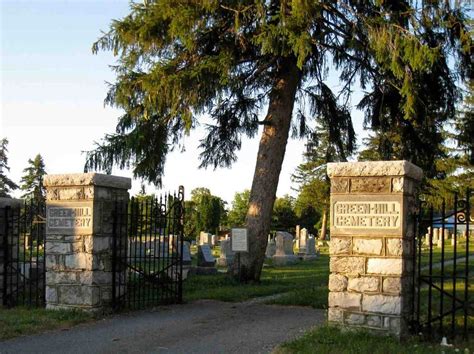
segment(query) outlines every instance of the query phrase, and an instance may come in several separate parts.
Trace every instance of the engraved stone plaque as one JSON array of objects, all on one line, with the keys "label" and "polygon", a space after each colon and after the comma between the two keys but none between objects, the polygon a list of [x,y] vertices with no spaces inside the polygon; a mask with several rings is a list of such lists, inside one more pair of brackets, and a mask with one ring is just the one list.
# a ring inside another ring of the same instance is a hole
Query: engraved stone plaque
[{"label": "engraved stone plaque", "polygon": [[248,240],[247,229],[243,228],[233,228],[232,231],[231,244],[231,248],[233,252],[248,252]]},{"label": "engraved stone plaque", "polygon": [[395,199],[388,197],[382,198],[378,196],[370,198],[364,197],[355,198],[347,195],[345,198],[333,198],[331,205],[331,221],[332,231],[336,233],[353,233],[364,234],[378,232],[385,232],[393,234],[401,230],[402,226],[402,205],[400,200]]},{"label": "engraved stone plaque", "polygon": [[83,203],[72,203],[64,204],[64,203],[56,205],[52,204],[47,206],[47,234],[64,234],[68,235],[92,233],[93,219],[93,207],[92,202],[85,202]]}]

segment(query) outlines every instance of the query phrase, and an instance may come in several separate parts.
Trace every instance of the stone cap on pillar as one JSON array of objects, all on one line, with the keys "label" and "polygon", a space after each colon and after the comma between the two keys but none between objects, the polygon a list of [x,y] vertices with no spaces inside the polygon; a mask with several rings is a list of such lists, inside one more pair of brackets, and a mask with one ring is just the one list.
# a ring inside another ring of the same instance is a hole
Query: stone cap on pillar
[{"label": "stone cap on pillar", "polygon": [[43,183],[44,187],[56,187],[79,186],[87,186],[91,185],[98,186],[121,189],[131,189],[131,178],[115,176],[97,173],[77,173],[75,174],[54,174],[45,176]]},{"label": "stone cap on pillar", "polygon": [[335,177],[362,177],[395,176],[404,176],[418,181],[422,179],[423,175],[423,172],[421,168],[406,160],[397,160],[395,161],[373,161],[353,162],[331,163],[327,163],[327,173],[330,178]]}]

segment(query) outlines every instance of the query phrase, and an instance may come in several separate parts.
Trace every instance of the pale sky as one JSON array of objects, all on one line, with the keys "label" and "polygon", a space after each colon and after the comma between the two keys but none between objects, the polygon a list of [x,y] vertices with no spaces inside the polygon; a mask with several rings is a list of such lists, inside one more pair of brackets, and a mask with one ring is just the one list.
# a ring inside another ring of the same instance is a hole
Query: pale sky
[{"label": "pale sky", "polygon": [[[114,77],[108,66],[115,62],[111,53],[102,52],[97,55],[91,53],[91,45],[100,35],[101,31],[107,31],[111,20],[121,18],[128,13],[128,0],[0,0],[1,22],[1,50],[0,54],[1,78],[1,95],[0,138],[7,137],[9,141],[9,177],[18,184],[29,159],[39,153],[43,156],[48,174],[79,173],[83,171],[85,156],[81,152],[91,149],[105,134],[113,132],[120,112],[104,106],[103,101],[107,91],[106,81],[113,82]],[[253,140],[244,139],[237,163],[230,169],[198,169],[199,163],[197,146],[203,135],[203,130],[197,130],[187,140],[185,153],[175,152],[168,156],[165,172],[163,190],[173,190],[184,184],[187,199],[192,188],[207,187],[212,192],[230,203],[235,193],[251,187],[257,152],[259,135]],[[278,189],[277,195],[296,194],[291,189],[291,175],[302,160],[304,140],[289,140]],[[356,110],[354,114],[354,124],[357,132],[362,135],[362,114]],[[138,180],[133,180],[131,194],[137,193],[142,183]],[[114,169],[113,174],[131,177],[131,171]],[[147,186],[147,193],[159,192],[154,186]]]}]

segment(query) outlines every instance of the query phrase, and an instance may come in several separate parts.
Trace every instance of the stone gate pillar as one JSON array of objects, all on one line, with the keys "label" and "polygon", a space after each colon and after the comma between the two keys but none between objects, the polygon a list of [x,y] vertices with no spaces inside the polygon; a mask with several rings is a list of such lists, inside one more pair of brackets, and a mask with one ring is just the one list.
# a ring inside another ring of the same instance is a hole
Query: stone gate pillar
[{"label": "stone gate pillar", "polygon": [[78,174],[48,175],[43,182],[47,192],[46,221],[46,302],[47,308],[78,308],[90,311],[103,311],[111,304],[112,286],[112,252],[113,212],[116,201],[126,201],[129,197],[128,190],[131,186],[131,179],[127,178],[94,173]]},{"label": "stone gate pillar", "polygon": [[327,172],[331,180],[330,219],[330,256],[329,303],[328,318],[329,322],[350,326],[364,327],[399,336],[403,336],[407,329],[407,321],[411,312],[413,253],[413,221],[411,213],[415,204],[415,189],[422,177],[422,169],[406,161],[382,161],[378,162],[328,163]]}]

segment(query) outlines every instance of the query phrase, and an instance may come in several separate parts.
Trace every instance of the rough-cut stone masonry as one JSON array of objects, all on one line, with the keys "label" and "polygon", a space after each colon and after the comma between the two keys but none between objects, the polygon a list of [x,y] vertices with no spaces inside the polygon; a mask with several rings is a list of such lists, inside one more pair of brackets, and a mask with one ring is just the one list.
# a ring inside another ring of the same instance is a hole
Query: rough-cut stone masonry
[{"label": "rough-cut stone masonry", "polygon": [[131,180],[127,178],[91,173],[85,174],[49,175],[45,178],[44,184],[47,192],[46,259],[46,300],[47,308],[78,308],[89,311],[104,311],[110,306],[112,294],[112,253],[113,211],[116,204],[128,200],[128,190],[131,186]]},{"label": "rough-cut stone masonry", "polygon": [[328,164],[328,174],[331,179],[331,222],[329,300],[328,321],[351,327],[364,327],[401,336],[406,332],[408,319],[412,310],[410,306],[411,289],[409,285],[411,281],[413,246],[413,221],[411,217],[415,202],[415,193],[417,185],[422,177],[421,169],[406,161],[384,161],[380,162],[338,163]]}]

